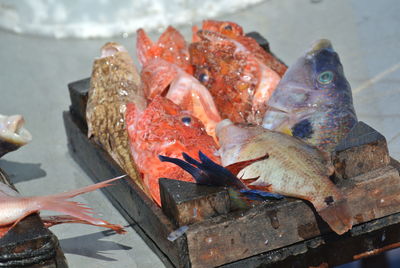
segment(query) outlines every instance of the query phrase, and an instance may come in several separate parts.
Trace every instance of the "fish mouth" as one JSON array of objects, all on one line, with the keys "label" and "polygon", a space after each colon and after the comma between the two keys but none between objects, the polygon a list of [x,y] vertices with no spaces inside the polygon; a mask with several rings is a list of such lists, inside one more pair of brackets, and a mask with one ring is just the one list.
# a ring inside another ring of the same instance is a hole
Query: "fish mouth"
[{"label": "fish mouth", "polygon": [[121,45],[115,42],[107,42],[101,49],[101,54],[100,58],[103,58],[112,56],[119,52],[127,52],[127,51],[124,46]]},{"label": "fish mouth", "polygon": [[9,116],[0,115],[0,157],[8,152],[13,151],[26,144],[32,140],[32,136],[31,136],[30,132],[23,127],[24,123],[24,119],[21,115],[17,115]]},{"label": "fish mouth", "polygon": [[327,39],[319,39],[312,43],[310,49],[306,52],[306,56],[309,57],[310,57],[316,54],[322,50],[325,49],[329,50],[333,50],[333,48],[331,42]]}]

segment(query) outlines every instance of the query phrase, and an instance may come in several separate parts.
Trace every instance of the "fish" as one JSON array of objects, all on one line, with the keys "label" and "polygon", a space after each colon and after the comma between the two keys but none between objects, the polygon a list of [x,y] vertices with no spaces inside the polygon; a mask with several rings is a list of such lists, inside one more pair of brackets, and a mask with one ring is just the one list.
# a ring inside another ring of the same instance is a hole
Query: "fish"
[{"label": "fish", "polygon": [[280,80],[280,76],[273,70],[258,59],[255,55],[239,42],[235,40],[216,32],[204,30],[205,31],[198,31],[197,35],[201,38],[200,42],[191,43],[189,47],[190,60],[193,65],[195,70],[194,75],[210,92],[213,97],[222,118],[227,118],[238,123],[244,123],[246,122],[260,124],[262,121],[263,115],[267,107],[266,104],[271,95]]},{"label": "fish", "polygon": [[264,188],[271,192],[306,200],[310,202],[324,221],[338,234],[343,234],[352,228],[352,217],[346,197],[336,185],[328,178],[333,174],[334,170],[329,154],[314,147],[295,137],[279,132],[272,131],[257,125],[245,125],[235,124],[227,119],[220,122],[217,126],[217,134],[221,146],[219,151],[222,165],[228,166],[238,162],[250,160],[268,154],[268,158],[254,163],[241,170],[238,175],[249,187]]},{"label": "fish", "polygon": [[222,120],[220,116],[211,94],[199,81],[176,65],[161,59],[154,59],[146,63],[142,70],[141,75],[144,91],[147,98],[150,99],[157,95],[162,95],[173,102],[178,105],[184,110],[189,111],[204,124],[207,133],[217,141],[215,133],[215,126]]},{"label": "fish", "polygon": [[70,198],[89,192],[112,185],[111,183],[126,176],[126,174],[118,177],[95,184],[63,193],[44,196],[40,196],[26,197],[22,196],[8,185],[0,182],[0,232],[3,236],[9,230],[22,220],[29,215],[45,210],[54,211],[67,214],[66,215],[54,216],[53,218],[45,217],[45,225],[50,226],[62,223],[74,222],[87,224],[109,228],[119,233],[126,233],[122,226],[110,223],[104,220],[93,217],[89,214],[93,214],[92,209],[81,203],[70,201]]},{"label": "fish", "polygon": [[23,127],[25,121],[22,115],[14,115],[8,116],[0,114],[0,157],[12,151],[14,151],[30,142],[32,140],[32,136],[28,130]]},{"label": "fish", "polygon": [[[234,22],[227,21],[207,20],[203,20],[201,31],[207,31],[216,32],[221,34],[238,42],[242,45],[248,50],[258,59],[264,64],[270,68],[274,71],[281,77],[283,76],[287,69],[287,66],[274,55],[271,51],[267,51],[260,46],[255,39],[249,36],[246,36],[242,27]],[[197,42],[201,40],[197,34],[199,30],[197,26],[192,26],[193,38],[192,36],[193,42]]]},{"label": "fish", "polygon": [[215,155],[218,149],[217,145],[213,138],[207,134],[202,123],[188,111],[183,110],[177,105],[167,98],[157,95],[149,104],[145,110],[141,110],[136,107],[134,103],[128,103],[126,114],[127,126],[130,142],[131,153],[136,164],[142,175],[144,184],[148,187],[151,196],[156,203],[161,206],[160,192],[159,187],[159,178],[164,177],[185,181],[194,182],[194,179],[190,175],[180,168],[170,163],[164,163],[159,160],[158,155],[164,155],[169,157],[182,158],[181,153],[183,151],[189,155],[196,158],[197,153],[200,149],[206,153],[214,162],[220,163],[219,157]]},{"label": "fish", "polygon": [[138,59],[141,65],[144,66],[148,60],[158,58],[162,59],[175,64],[188,73],[191,74],[193,73],[193,68],[190,62],[189,57],[188,46],[183,36],[178,30],[171,26],[169,26],[161,35],[156,43],[153,42],[142,28],[138,29],[137,32],[136,48]]},{"label": "fish", "polygon": [[314,42],[308,50],[288,69],[268,102],[268,108],[264,116],[262,126],[268,129],[283,132],[301,139],[327,152],[332,152],[336,146],[347,134],[358,121],[353,104],[351,88],[345,76],[338,53],[334,50],[330,41],[326,39],[321,39]]},{"label": "fish", "polygon": [[94,61],[87,101],[86,116],[88,128],[88,137],[91,138],[105,149],[114,160],[146,194],[149,194],[144,187],[130,153],[128,135],[126,129],[125,117],[126,103],[133,102],[138,107],[144,109],[147,103],[143,91],[140,86],[140,78],[132,59],[126,50],[123,46],[113,42],[108,42],[101,49],[101,57]]}]

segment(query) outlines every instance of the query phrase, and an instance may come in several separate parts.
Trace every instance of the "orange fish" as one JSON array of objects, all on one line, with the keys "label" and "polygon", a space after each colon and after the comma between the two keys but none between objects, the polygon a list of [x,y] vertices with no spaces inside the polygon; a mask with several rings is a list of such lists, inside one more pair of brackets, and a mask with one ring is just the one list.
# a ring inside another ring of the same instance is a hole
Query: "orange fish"
[{"label": "orange fish", "polygon": [[174,27],[170,26],[163,33],[159,38],[157,42],[155,43],[150,39],[143,29],[137,29],[137,40],[136,47],[139,61],[143,67],[149,59],[160,58],[177,65],[188,73],[193,74],[193,69],[191,63],[190,65],[188,47],[186,42],[183,36],[174,28]]},{"label": "orange fish", "polygon": [[45,196],[24,197],[4,183],[0,183],[0,237],[13,227],[24,218],[31,214],[36,213],[42,210],[46,210],[55,211],[67,214],[68,215],[56,216],[53,218],[45,218],[45,225],[50,226],[61,223],[81,223],[110,228],[119,233],[124,233],[122,226],[113,224],[103,220],[92,217],[90,214],[93,214],[92,210],[83,204],[67,200],[78,195],[96,190],[111,185],[110,183],[116,180],[120,179],[126,175],[119,177],[85,187],[67,192],[63,193]]},{"label": "orange fish", "polygon": [[264,113],[267,107],[266,103],[272,94],[280,80],[280,76],[265,64],[241,43],[217,32],[205,31],[197,32],[202,41],[191,44],[189,48],[191,62],[195,67],[195,77],[208,88],[223,118],[228,118],[233,121],[239,123],[247,122],[260,124]]},{"label": "orange fish", "polygon": [[158,94],[143,112],[132,103],[127,104],[126,118],[131,147],[131,152],[134,160],[140,172],[142,173],[144,185],[148,187],[152,197],[157,204],[161,206],[159,186],[158,181],[160,177],[164,177],[194,182],[194,178],[180,168],[170,163],[164,163],[159,160],[158,155],[162,155],[182,159],[182,151],[197,159],[200,150],[207,154],[215,162],[220,163],[219,157],[215,156],[217,149],[217,145],[211,136],[207,135],[201,122],[189,112],[182,109],[171,101],[159,95]]},{"label": "orange fish", "polygon": [[[243,45],[247,49],[257,58],[263,63],[269,67],[277,73],[281,78],[287,69],[287,66],[274,56],[270,51],[266,51],[257,43],[255,39],[245,35],[242,27],[235,23],[227,21],[204,20],[202,24],[202,30],[215,32],[219,33],[236,41]],[[193,42],[197,42],[202,40],[197,34],[198,30],[197,26],[193,26]]]},{"label": "orange fish", "polygon": [[215,127],[221,120],[220,116],[210,92],[195,78],[176,65],[161,59],[154,59],[147,62],[143,68],[141,75],[143,83],[143,87],[146,97],[151,100],[158,95],[164,96],[172,101],[183,109],[189,111],[204,124],[207,133],[217,141],[215,133]]}]

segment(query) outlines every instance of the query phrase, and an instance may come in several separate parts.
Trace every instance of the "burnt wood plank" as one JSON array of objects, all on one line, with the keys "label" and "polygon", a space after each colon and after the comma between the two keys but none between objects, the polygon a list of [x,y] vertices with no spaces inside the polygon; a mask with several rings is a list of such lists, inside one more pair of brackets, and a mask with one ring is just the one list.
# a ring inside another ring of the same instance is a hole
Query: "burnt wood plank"
[{"label": "burnt wood plank", "polygon": [[[163,213],[159,207],[143,193],[131,179],[127,178],[120,181],[113,186],[102,189],[112,203],[133,227],[145,241],[167,266],[188,267],[188,263],[185,236],[179,238],[173,242],[167,240],[167,237],[176,227]],[[103,181],[110,178],[124,174],[122,170],[100,146],[88,139],[84,132],[72,118],[69,112],[64,112],[64,122],[67,133],[69,151],[75,160],[95,182]]]},{"label": "burnt wood plank", "polygon": [[[74,116],[74,117],[82,122],[79,123],[86,122],[86,108],[88,97],[88,92],[90,85],[90,78],[87,78],[68,84],[69,93],[71,102],[70,111]],[[87,124],[82,124],[85,125]]]},{"label": "burnt wood plank", "polygon": [[[67,266],[65,258],[59,246],[58,240],[52,232],[45,228],[38,214],[32,214],[21,221],[4,235],[0,240],[0,267],[20,267],[61,268],[66,268]],[[5,183],[15,190],[15,188],[10,182],[5,172],[0,169],[0,182]]]},{"label": "burnt wood plank", "polygon": [[222,187],[212,187],[204,185],[199,185],[189,182],[163,178],[159,179],[162,208],[163,212],[178,226],[188,225],[197,222],[219,215],[229,213],[230,209],[230,201],[228,191]]},{"label": "burnt wood plank", "polygon": [[360,121],[353,128],[343,140],[337,146],[332,156],[336,177],[342,179],[348,179],[373,170],[387,166],[389,164],[390,160],[387,144],[385,137],[377,131],[366,124]]}]

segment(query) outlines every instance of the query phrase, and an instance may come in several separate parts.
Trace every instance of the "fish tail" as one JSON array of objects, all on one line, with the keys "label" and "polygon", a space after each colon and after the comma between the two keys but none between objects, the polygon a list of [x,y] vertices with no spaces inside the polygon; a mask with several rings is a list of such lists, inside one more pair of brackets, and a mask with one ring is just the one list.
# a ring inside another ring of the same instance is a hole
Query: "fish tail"
[{"label": "fish tail", "polygon": [[353,221],[352,218],[353,218],[348,205],[347,199],[343,198],[332,203],[320,209],[316,206],[318,212],[321,217],[331,228],[335,232],[340,235],[348,231],[352,228]]},{"label": "fish tail", "polygon": [[78,195],[96,190],[97,189],[112,185],[110,183],[114,181],[122,178],[127,175],[123,175],[109,180],[64,193],[46,196],[34,197],[31,198],[31,202],[36,206],[37,210],[47,210],[60,212],[76,218],[76,220],[79,220],[88,224],[110,228],[119,232],[122,228],[122,226],[110,224],[109,222],[93,217],[89,214],[94,214],[93,210],[84,204],[67,200]]},{"label": "fish tail", "polygon": [[112,224],[106,221],[102,221],[105,223],[103,224],[95,224],[85,220],[75,217],[67,215],[59,215],[57,216],[45,216],[41,217],[42,221],[46,227],[47,228],[48,228],[55,225],[67,223],[76,223],[92,225],[111,229],[115,231],[116,233],[121,234],[126,233],[126,232],[121,225]]}]

